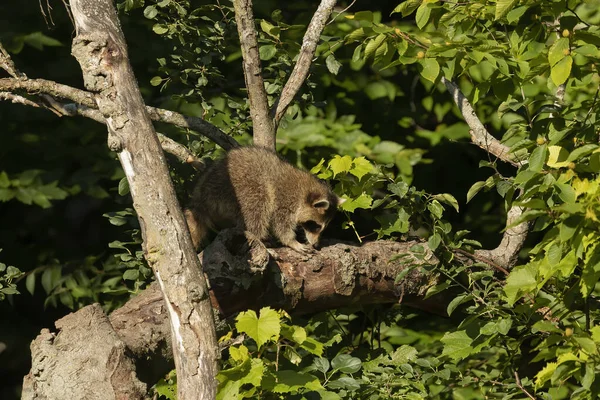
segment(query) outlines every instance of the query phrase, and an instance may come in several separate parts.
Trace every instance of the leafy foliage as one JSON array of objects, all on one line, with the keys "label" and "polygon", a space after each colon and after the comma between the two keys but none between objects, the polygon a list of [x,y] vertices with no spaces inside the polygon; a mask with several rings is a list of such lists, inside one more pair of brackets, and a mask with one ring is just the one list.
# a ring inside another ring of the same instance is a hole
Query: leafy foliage
[{"label": "leafy foliage", "polygon": [[17,268],[13,266],[8,266],[5,264],[0,262],[0,301],[5,300],[7,295],[12,295],[19,294],[17,289],[17,285],[12,282],[22,277],[25,274]]},{"label": "leafy foliage", "polygon": [[[600,3],[596,0],[485,0],[463,1],[411,0],[355,6],[326,25],[306,86],[289,109],[278,132],[278,151],[301,166],[314,164],[313,173],[332,182],[335,192],[344,197],[342,226],[353,240],[418,238],[415,254],[424,253],[425,242],[442,262],[436,269],[442,280],[426,296],[442,295],[449,319],[411,311],[405,306],[337,310],[294,321],[284,312],[268,309],[240,314],[225,337],[219,398],[403,398],[462,399],[503,398],[578,399],[597,398],[600,392],[599,315],[600,276],[598,102],[600,42]],[[95,301],[112,310],[144,286],[151,273],[142,258],[139,234],[121,173],[107,154],[103,130],[68,122],[55,126],[42,117],[28,113],[15,123],[7,122],[1,151],[7,161],[0,175],[0,198],[6,211],[6,263],[17,265],[25,272],[24,286],[30,293],[45,293],[46,304],[77,308]],[[171,0],[141,1],[121,1],[135,70],[148,102],[200,116],[246,142],[251,129],[232,8],[227,4]],[[278,3],[279,10],[270,9],[271,3],[254,2],[260,54],[270,105],[275,102],[291,71],[314,5],[307,2]],[[498,239],[505,211],[514,205],[525,208],[519,222],[528,222],[533,230],[517,265],[506,275],[480,258],[470,264],[458,257]],[[493,156],[464,143],[471,135],[440,79],[457,83],[488,130],[521,162],[517,168],[500,164]],[[25,62],[62,51],[72,32],[40,34],[42,27],[31,27],[28,32],[2,32],[2,43]],[[74,230],[63,215],[83,215],[78,208],[67,208],[75,201],[102,204],[91,211],[113,230],[100,233],[102,247],[80,246],[69,236],[69,247],[50,239]],[[215,146],[187,131],[166,130],[198,154],[215,153]],[[15,294],[21,273],[0,263],[0,296]],[[175,378],[172,374],[156,385],[157,394],[174,399]],[[47,69],[59,80],[78,75],[63,64]],[[172,176],[184,193],[186,176],[174,167]],[[11,108],[1,119],[17,118]],[[21,157],[25,148],[32,157]]]}]

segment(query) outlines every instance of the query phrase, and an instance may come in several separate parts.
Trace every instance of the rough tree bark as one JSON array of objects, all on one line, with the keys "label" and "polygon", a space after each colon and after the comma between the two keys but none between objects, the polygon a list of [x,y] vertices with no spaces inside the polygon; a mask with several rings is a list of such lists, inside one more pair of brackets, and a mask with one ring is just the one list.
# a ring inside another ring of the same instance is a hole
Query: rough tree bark
[{"label": "rough tree bark", "polygon": [[262,71],[260,60],[258,43],[257,38],[252,9],[252,0],[233,0],[234,7],[237,26],[242,51],[243,61],[243,70],[250,106],[250,113],[253,124],[253,142],[255,145],[275,150],[275,132],[273,120],[269,116],[269,109],[267,96],[264,85],[264,81],[261,75]]},{"label": "rough tree bark", "polygon": [[100,111],[106,119],[109,133],[108,146],[117,153],[128,180],[131,193],[140,224],[144,241],[143,246],[146,259],[152,268],[162,291],[170,321],[174,356],[178,377],[178,393],[180,399],[213,399],[216,393],[217,345],[212,312],[208,290],[175,194],[161,147],[145,107],[128,59],[126,45],[112,0],[70,0],[77,33],[73,43],[72,51],[82,68],[86,88],[92,93]]}]

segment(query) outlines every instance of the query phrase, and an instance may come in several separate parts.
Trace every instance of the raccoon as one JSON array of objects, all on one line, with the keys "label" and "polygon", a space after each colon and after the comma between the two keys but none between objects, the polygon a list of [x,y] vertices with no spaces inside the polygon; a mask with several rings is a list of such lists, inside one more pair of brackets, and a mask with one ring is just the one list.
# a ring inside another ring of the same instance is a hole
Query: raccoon
[{"label": "raccoon", "polygon": [[[241,147],[229,151],[224,159],[217,161],[207,168],[194,188],[190,202],[184,212],[194,245],[197,250],[203,244],[210,231],[217,231],[226,228],[239,228],[249,232],[262,241],[272,237],[283,244],[301,253],[311,253],[318,244],[321,233],[334,216],[336,209],[344,200],[335,195],[327,185],[308,172],[301,170],[282,160],[275,153],[263,148],[253,147]],[[295,235],[297,230],[304,233],[307,243],[300,243]]]}]

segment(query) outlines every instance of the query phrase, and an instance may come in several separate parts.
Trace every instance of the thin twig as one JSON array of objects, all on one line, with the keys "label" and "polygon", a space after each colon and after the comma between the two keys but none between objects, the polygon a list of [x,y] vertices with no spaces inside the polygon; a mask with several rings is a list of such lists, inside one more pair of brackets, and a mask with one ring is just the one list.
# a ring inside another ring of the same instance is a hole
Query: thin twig
[{"label": "thin twig", "polygon": [[520,379],[517,371],[514,372],[514,373],[517,386],[520,390],[532,400],[536,400],[536,398],[527,391],[523,386]]},{"label": "thin twig", "polygon": [[353,0],[350,5],[349,5],[344,9],[337,13],[337,15],[329,22],[326,24],[328,25],[332,23],[341,15],[350,9],[356,2],[356,0]]},{"label": "thin twig", "polygon": [[477,254],[471,253],[462,249],[453,249],[454,252],[459,253],[476,261],[478,261],[489,265],[495,268],[500,271],[506,275],[509,275],[509,271],[500,265],[499,265],[492,260],[488,259]]}]

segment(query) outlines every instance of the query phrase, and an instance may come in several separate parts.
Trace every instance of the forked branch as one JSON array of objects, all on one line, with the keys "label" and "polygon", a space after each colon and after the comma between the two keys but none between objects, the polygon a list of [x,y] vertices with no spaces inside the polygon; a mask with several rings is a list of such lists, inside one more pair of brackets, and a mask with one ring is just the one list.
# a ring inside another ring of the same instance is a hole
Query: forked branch
[{"label": "forked branch", "polygon": [[[490,134],[480,121],[469,101],[454,83],[442,77],[442,80],[461,112],[470,129],[471,138],[474,143],[499,159],[515,166],[520,166],[524,162],[510,153],[510,148],[504,145]],[[496,264],[506,268],[512,267],[517,262],[518,254],[526,239],[529,228],[529,222],[524,222],[515,226],[510,227],[522,214],[524,210],[522,207],[512,206],[507,213],[506,229],[499,246],[491,250],[479,250],[475,252],[479,257],[489,260],[491,264]]]}]

